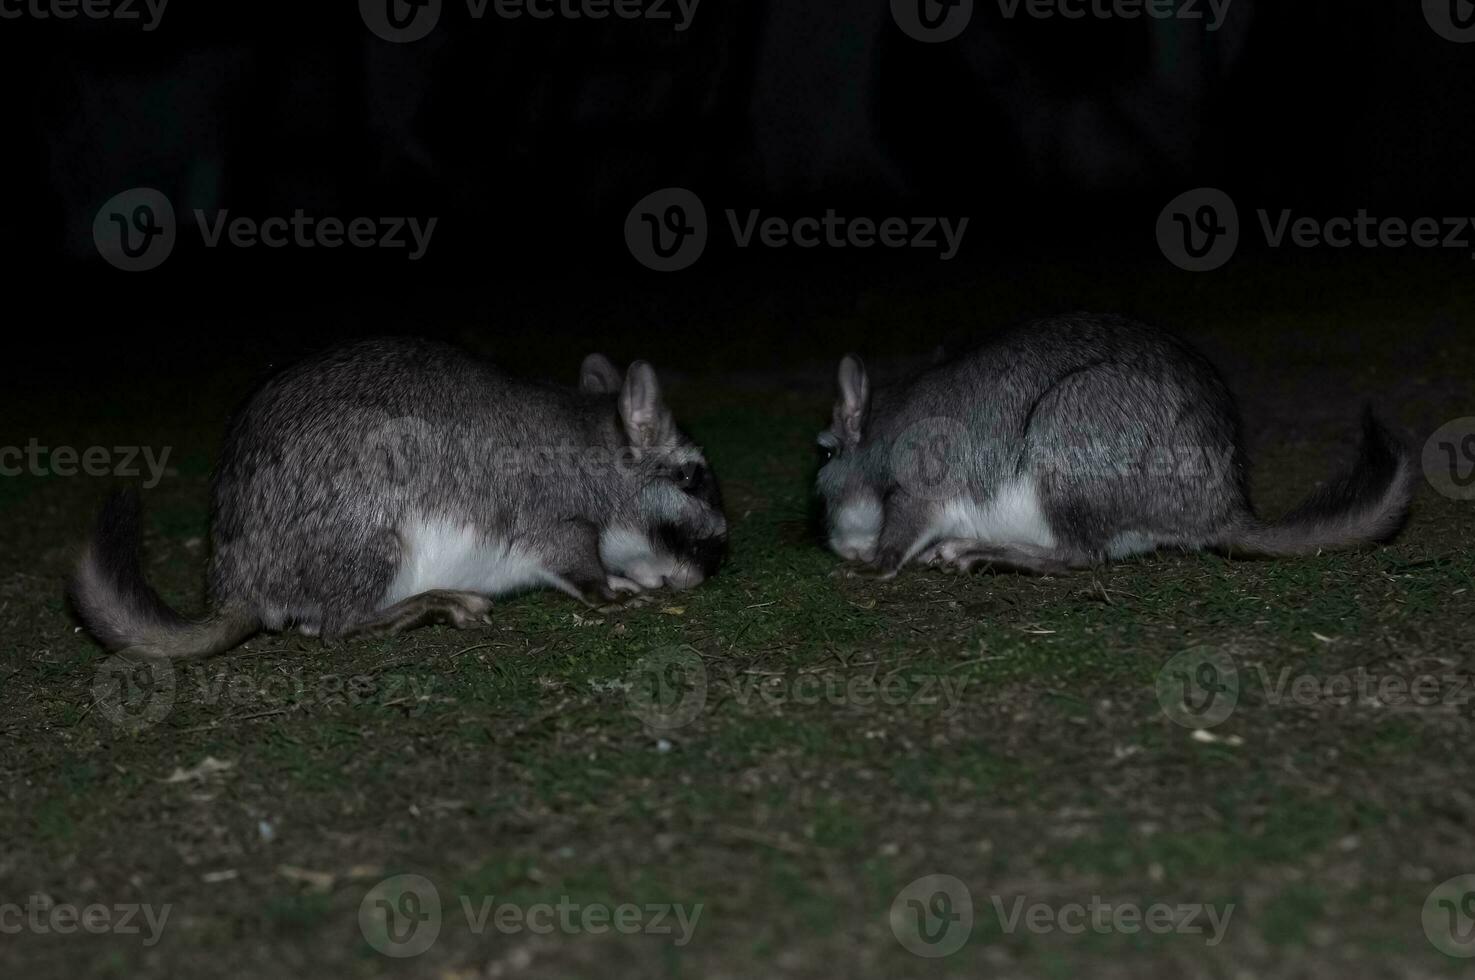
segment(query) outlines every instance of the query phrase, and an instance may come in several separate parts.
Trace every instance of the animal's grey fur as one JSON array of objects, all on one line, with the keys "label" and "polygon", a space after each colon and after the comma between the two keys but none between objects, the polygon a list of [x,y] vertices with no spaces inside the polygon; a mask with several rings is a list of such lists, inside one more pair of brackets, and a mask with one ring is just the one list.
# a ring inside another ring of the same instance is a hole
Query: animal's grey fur
[{"label": "animal's grey fur", "polygon": [[674,563],[687,586],[715,572],[725,548],[726,530],[718,488],[700,451],[675,425],[650,365],[637,361],[624,376],[599,354],[584,360],[577,388],[520,382],[446,344],[415,339],[379,339],[344,345],[290,368],[263,386],[231,422],[212,485],[212,554],[209,570],[210,616],[196,624],[176,615],[148,588],[137,565],[137,502],[122,497],[108,502],[72,583],[73,605],[94,636],[111,649],[170,656],[211,654],[233,646],[260,629],[296,628],[331,639],[373,626],[395,631],[426,619],[466,625],[480,620],[484,608],[463,594],[439,590],[393,603],[386,593],[399,572],[407,529],[418,517],[473,529],[477,539],[515,545],[535,557],[587,603],[607,601],[630,583],[600,559],[600,533],[628,526]]},{"label": "animal's grey fur", "polygon": [[[860,555],[879,575],[891,575],[910,559],[968,570],[983,566],[1047,573],[1088,566],[1116,555],[1157,548],[1214,549],[1236,556],[1285,556],[1383,541],[1398,531],[1406,517],[1416,475],[1407,449],[1367,413],[1357,466],[1278,522],[1260,521],[1250,505],[1238,413],[1232,395],[1211,363],[1177,337],[1122,318],[1076,315],[1025,324],[956,359],[937,364],[907,381],[873,391],[863,366],[853,354],[842,361],[832,424],[819,438],[832,457],[819,471],[817,485],[833,545],[841,513],[865,499],[879,502],[883,519],[873,554]],[[987,505],[1007,481],[1032,474],[1054,547],[1045,549],[993,541],[939,541],[926,537],[944,500],[917,489],[907,472],[898,472],[899,448],[920,434],[939,434],[955,455],[950,473],[956,493],[944,495]]]}]

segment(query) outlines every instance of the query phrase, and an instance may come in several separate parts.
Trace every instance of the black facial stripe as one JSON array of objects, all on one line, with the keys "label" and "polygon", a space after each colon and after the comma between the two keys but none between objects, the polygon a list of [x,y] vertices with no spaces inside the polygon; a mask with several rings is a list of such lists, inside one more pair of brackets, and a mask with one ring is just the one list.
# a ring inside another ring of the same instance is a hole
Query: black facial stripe
[{"label": "black facial stripe", "polygon": [[700,486],[694,489],[690,493],[694,498],[700,500],[719,513],[723,511],[723,501],[720,486],[714,474],[709,470]]},{"label": "black facial stripe", "polygon": [[674,523],[664,522],[652,529],[651,536],[656,547],[681,561],[689,563],[701,571],[704,577],[710,577],[715,574],[725,558],[727,550],[727,539],[725,535],[707,536],[698,536],[689,528]]}]

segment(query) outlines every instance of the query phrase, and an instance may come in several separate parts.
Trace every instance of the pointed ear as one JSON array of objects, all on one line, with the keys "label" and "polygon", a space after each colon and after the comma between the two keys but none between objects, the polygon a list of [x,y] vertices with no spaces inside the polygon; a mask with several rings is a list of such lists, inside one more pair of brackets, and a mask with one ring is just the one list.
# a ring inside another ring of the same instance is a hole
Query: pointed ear
[{"label": "pointed ear", "polygon": [[606,357],[599,353],[591,353],[584,360],[580,368],[579,387],[582,392],[589,394],[612,394],[620,390],[623,380],[620,370]]},{"label": "pointed ear", "polygon": [[844,356],[840,363],[838,373],[839,396],[834,407],[833,419],[835,431],[850,447],[859,443],[869,406],[870,392],[867,372],[860,358],[852,353]]},{"label": "pointed ear", "polygon": [[624,380],[618,403],[620,417],[632,447],[648,449],[672,444],[675,440],[675,427],[673,418],[664,401],[654,369],[647,361],[637,361],[632,363]]}]

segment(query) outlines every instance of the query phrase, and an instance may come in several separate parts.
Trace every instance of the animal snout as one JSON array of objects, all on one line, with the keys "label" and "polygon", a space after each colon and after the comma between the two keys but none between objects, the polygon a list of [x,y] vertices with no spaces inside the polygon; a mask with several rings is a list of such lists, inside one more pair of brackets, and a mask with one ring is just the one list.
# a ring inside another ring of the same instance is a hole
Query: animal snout
[{"label": "animal snout", "polygon": [[681,565],[664,578],[664,585],[672,590],[683,591],[694,588],[702,583],[706,577],[702,570],[688,565]]}]

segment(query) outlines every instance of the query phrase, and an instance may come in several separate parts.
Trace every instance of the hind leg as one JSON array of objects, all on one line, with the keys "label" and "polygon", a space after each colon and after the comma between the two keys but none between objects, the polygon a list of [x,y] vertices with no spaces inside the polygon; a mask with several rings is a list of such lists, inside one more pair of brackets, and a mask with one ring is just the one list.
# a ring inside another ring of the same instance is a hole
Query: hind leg
[{"label": "hind leg", "polygon": [[394,533],[383,528],[355,534],[354,529],[340,526],[307,536],[296,548],[302,557],[289,586],[281,591],[279,604],[288,609],[311,610],[316,614],[299,618],[299,627],[307,634],[315,630],[327,643],[334,643],[359,624],[372,621],[401,561],[400,542]]},{"label": "hind leg", "polygon": [[963,539],[948,539],[932,546],[923,554],[927,564],[947,571],[967,574],[983,569],[1041,575],[1063,575],[1090,567],[1090,562],[1084,555],[1060,549],[1054,549],[1025,544],[991,544],[983,541]]},{"label": "hind leg", "polygon": [[392,605],[350,626],[342,635],[347,638],[375,635],[393,635],[428,625],[447,625],[459,629],[483,627],[490,622],[491,599],[475,593],[444,590],[433,590],[410,597]]}]

